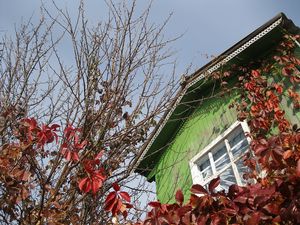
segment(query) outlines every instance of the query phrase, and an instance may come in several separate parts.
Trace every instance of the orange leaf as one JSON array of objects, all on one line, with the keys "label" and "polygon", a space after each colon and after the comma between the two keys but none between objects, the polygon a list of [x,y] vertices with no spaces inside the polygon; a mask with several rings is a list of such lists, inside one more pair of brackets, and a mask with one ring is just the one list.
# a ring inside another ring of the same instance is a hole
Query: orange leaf
[{"label": "orange leaf", "polygon": [[285,160],[291,157],[291,156],[293,152],[292,150],[288,150],[283,153],[283,157]]}]

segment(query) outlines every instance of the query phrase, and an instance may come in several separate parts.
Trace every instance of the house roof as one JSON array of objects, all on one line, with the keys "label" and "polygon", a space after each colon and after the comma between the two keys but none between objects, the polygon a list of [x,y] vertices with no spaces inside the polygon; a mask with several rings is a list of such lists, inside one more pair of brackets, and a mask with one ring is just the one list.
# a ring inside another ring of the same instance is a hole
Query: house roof
[{"label": "house roof", "polygon": [[287,31],[290,33],[296,33],[299,29],[282,13],[279,14],[260,27],[240,41],[224,52],[219,56],[189,76],[183,78],[183,80],[181,88],[176,95],[168,111],[165,112],[160,121],[143,147],[138,157],[133,170],[148,178],[149,182],[153,180],[150,173],[153,169],[163,153],[173,140],[179,129],[186,119],[192,112],[196,101],[199,100],[199,91],[205,91],[205,86],[201,85],[203,78],[216,71],[228,62],[236,64],[240,63],[246,60],[250,60],[255,56],[259,55],[273,46],[280,40]]}]

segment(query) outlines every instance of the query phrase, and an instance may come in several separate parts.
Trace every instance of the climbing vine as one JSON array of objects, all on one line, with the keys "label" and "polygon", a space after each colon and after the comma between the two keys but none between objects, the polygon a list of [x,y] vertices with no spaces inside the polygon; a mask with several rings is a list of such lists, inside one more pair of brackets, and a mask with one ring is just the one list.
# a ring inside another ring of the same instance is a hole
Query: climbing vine
[{"label": "climbing vine", "polygon": [[216,187],[220,184],[220,179],[216,178],[210,182],[208,190],[198,184],[192,186],[190,199],[185,202],[182,192],[178,190],[175,197],[177,203],[169,204],[163,204],[159,202],[152,202],[148,205],[152,207],[144,221],[136,224],[196,224],[200,225],[211,224],[244,224],[248,225],[265,224],[300,224],[300,130],[297,124],[293,124],[287,119],[284,101],[295,115],[298,111],[300,104],[299,86],[300,80],[300,60],[295,55],[295,40],[299,39],[299,36],[285,36],[284,41],[280,44],[271,58],[250,63],[247,67],[233,65],[231,71],[223,74],[213,74],[217,79],[221,79],[221,86],[228,90],[226,78],[232,76],[238,76],[238,81],[235,89],[240,90],[239,100],[232,103],[230,107],[235,107],[238,112],[238,119],[249,121],[251,133],[247,134],[251,139],[250,152],[245,155],[244,163],[252,170],[244,176],[250,182],[244,186],[232,185],[227,192],[223,191],[216,191]]}]

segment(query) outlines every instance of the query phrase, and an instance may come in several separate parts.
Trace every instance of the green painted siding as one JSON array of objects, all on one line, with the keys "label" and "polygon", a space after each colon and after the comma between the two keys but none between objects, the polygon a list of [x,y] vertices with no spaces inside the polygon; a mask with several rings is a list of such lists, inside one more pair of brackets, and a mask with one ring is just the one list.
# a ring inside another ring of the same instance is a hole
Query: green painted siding
[{"label": "green painted siding", "polygon": [[[194,113],[183,125],[173,141],[167,149],[161,158],[153,172],[155,173],[157,197],[161,202],[173,202],[176,190],[181,189],[183,190],[186,201],[190,196],[189,190],[192,184],[192,179],[189,164],[189,160],[195,156],[199,152],[203,149],[237,120],[237,115],[235,109],[229,109],[229,105],[235,96],[231,95],[226,97],[220,98],[215,97],[205,101],[196,109]],[[300,112],[291,110],[291,106],[289,102],[283,99],[282,106],[285,110],[287,118],[294,124],[300,125]]]},{"label": "green painted siding", "polygon": [[231,124],[235,122],[237,117],[235,109],[229,109],[228,106],[233,96],[219,98],[215,97],[203,102],[189,119],[185,122],[171,145],[167,149],[157,165],[155,169],[155,176],[157,191],[157,196],[160,201],[165,202],[169,202],[174,200],[174,194],[178,188],[182,189],[187,200],[189,195],[189,190],[192,184],[192,180],[189,165],[189,160],[229,127]]},{"label": "green painted siding", "polygon": [[[189,164],[189,160],[202,150],[218,136],[237,120],[236,109],[229,109],[229,105],[232,101],[232,99],[239,96],[236,94],[232,94],[224,97],[215,97],[205,100],[197,107],[195,111],[184,123],[174,139],[167,148],[151,173],[149,177],[155,176],[157,192],[157,198],[162,202],[173,202],[176,190],[181,189],[184,193],[186,201],[190,195],[189,190],[192,184],[192,179]],[[281,104],[282,107],[285,111],[286,117],[291,123],[300,125],[300,110],[293,109],[292,102],[287,98],[283,98]],[[269,82],[276,80],[276,82],[280,81],[289,86],[290,84],[287,77],[274,76],[274,78],[270,78]],[[300,48],[297,48],[295,54],[297,56],[297,50],[300,57]],[[300,86],[296,88],[300,94]],[[285,96],[289,96],[286,92]],[[199,100],[203,97],[199,96]],[[281,73],[281,70],[276,72]]]}]

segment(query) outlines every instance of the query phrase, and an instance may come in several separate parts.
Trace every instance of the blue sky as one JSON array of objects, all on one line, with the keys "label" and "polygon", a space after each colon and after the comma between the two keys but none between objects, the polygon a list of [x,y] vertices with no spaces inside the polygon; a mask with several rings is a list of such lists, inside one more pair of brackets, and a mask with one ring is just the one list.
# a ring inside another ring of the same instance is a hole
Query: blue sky
[{"label": "blue sky", "polygon": [[[184,34],[185,35],[172,45],[177,51],[178,73],[182,73],[189,64],[192,63],[194,70],[211,60],[204,55],[211,55],[216,56],[221,53],[280,12],[284,12],[287,16],[293,20],[295,24],[300,26],[300,0],[203,0],[154,0],[151,15],[151,20],[156,23],[162,23],[169,14],[174,13],[166,29],[165,33],[166,37],[173,37],[177,35]],[[1,33],[11,33],[16,25],[20,24],[22,20],[25,20],[31,16],[38,20],[41,1],[35,0],[0,0],[0,29],[5,31]],[[107,9],[103,0],[85,0],[86,10],[89,20],[94,23],[104,18],[107,14]],[[75,15],[79,0],[58,0],[60,6],[69,10],[71,15]],[[144,0],[140,0],[138,7],[142,8],[150,1]],[[47,5],[51,5],[49,1],[42,1]]]}]

